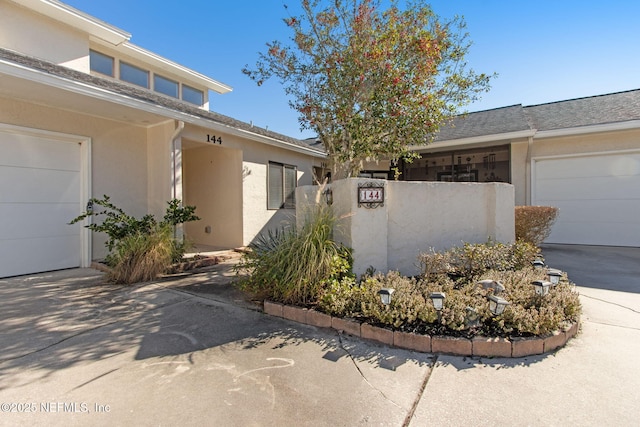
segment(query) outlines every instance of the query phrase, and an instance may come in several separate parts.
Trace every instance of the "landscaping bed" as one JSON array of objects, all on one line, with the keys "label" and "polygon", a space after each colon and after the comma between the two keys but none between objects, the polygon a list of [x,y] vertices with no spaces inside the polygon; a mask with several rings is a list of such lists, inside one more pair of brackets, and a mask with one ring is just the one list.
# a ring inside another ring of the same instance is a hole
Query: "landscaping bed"
[{"label": "landscaping bed", "polygon": [[[350,249],[334,242],[331,237],[335,218],[320,209],[299,231],[294,228],[265,236],[244,255],[237,269],[249,274],[239,283],[242,289],[271,304],[282,304],[282,317],[304,322],[308,313],[337,329],[356,335],[363,331],[377,331],[383,342],[394,344],[398,337],[417,336],[429,341],[429,350],[460,354],[473,354],[473,345],[501,346],[500,355],[538,354],[565,344],[578,328],[581,310],[578,292],[565,273],[547,268],[536,244],[520,240],[508,245],[491,241],[481,244],[466,244],[443,252],[427,251],[419,255],[420,273],[414,277],[405,277],[396,272],[375,272],[374,267],[357,279],[351,272],[352,256]],[[521,350],[525,342],[530,350]]]}]

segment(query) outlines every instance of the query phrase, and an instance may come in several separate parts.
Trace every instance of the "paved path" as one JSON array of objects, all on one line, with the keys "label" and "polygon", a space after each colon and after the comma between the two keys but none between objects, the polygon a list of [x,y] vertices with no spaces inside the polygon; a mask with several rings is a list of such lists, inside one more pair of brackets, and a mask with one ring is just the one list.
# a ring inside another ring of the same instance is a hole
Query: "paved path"
[{"label": "paved path", "polygon": [[[132,287],[107,286],[95,270],[82,269],[0,280],[0,416],[0,425],[109,425],[336,426],[379,425],[398,426],[527,425],[636,426],[640,415],[640,371],[636,360],[640,350],[640,293],[580,287],[584,307],[583,332],[555,354],[516,359],[483,359],[424,354],[381,346],[358,339],[264,315],[257,306],[229,287],[229,262],[192,275],[175,277]],[[637,264],[624,257],[615,270],[622,281]],[[592,260],[586,260],[585,270],[596,268]],[[559,256],[553,266],[564,269]]]}]

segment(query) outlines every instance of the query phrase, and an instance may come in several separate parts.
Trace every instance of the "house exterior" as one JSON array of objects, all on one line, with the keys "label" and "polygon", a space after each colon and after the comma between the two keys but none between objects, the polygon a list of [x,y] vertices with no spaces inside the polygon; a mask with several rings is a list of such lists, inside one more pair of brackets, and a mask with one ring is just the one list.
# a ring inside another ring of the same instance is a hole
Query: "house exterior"
[{"label": "house exterior", "polygon": [[0,0],[0,219],[0,277],[66,268],[90,266],[91,261],[105,256],[104,236],[94,235],[80,224],[72,226],[66,223],[84,211],[90,198],[109,195],[115,204],[134,216],[151,214],[162,217],[168,201],[174,197],[197,207],[196,214],[203,219],[183,227],[187,238],[194,244],[225,248],[247,245],[261,232],[280,223],[295,213],[293,197],[295,186],[312,184],[315,172],[319,177],[325,154],[321,148],[210,111],[216,97],[232,90],[226,85],[130,43],[130,34],[56,0]]},{"label": "house exterior", "polygon": [[507,182],[515,186],[515,205],[545,205],[559,207],[559,216],[546,243],[557,243],[640,247],[640,89],[622,92],[530,106],[517,105],[472,113],[458,117],[442,129],[432,144],[415,148],[422,158],[401,166],[404,180],[448,181]]}]

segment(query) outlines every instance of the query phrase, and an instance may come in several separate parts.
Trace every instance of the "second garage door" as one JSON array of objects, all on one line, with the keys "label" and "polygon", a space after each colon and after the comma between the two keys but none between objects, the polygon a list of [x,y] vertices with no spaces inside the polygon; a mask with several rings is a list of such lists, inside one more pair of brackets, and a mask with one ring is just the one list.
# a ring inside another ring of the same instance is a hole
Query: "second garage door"
[{"label": "second garage door", "polygon": [[603,154],[587,156],[541,159],[534,161],[534,184],[532,196],[532,205],[556,206],[561,210],[547,243],[555,243],[640,247],[640,152],[618,154]]},{"label": "second garage door", "polygon": [[81,266],[82,260],[81,224],[71,226],[66,224],[81,212],[81,174],[81,144],[76,141],[61,140],[42,134],[0,128],[0,230],[0,277],[4,277]]}]

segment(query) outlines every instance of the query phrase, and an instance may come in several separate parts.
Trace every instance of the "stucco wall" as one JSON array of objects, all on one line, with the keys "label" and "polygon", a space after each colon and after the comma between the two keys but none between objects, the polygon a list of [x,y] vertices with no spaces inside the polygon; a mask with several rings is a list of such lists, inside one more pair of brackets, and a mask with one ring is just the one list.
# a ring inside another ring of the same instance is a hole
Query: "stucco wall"
[{"label": "stucco wall", "polygon": [[408,182],[389,182],[388,201],[389,220],[388,241],[388,258],[389,268],[399,270],[406,274],[416,274],[416,257],[420,251],[425,251],[432,247],[439,252],[460,245],[464,242],[481,243],[490,239],[503,242],[510,242],[514,240],[514,188],[511,184],[495,183],[480,184],[476,183]]},{"label": "stucco wall", "polygon": [[528,204],[527,191],[527,176],[529,173],[529,167],[527,163],[528,141],[524,140],[525,141],[513,142],[511,145],[511,157],[510,161],[511,169],[511,182],[514,186],[515,196],[515,205],[524,205]]},{"label": "stucco wall", "polygon": [[244,235],[243,239],[246,246],[260,234],[269,229],[277,228],[292,221],[295,217],[295,209],[285,209],[271,210],[267,209],[267,171],[269,161],[293,165],[297,167],[298,186],[311,185],[313,181],[313,159],[309,156],[251,142],[246,145],[243,156],[243,183],[245,196],[243,201]]},{"label": "stucco wall", "polygon": [[571,136],[547,138],[538,138],[534,139],[532,158],[546,156],[562,155],[586,153],[598,153],[622,150],[640,149],[640,131],[636,129],[611,132],[604,132],[589,134]]},{"label": "stucco wall", "polygon": [[237,247],[242,245],[242,152],[236,149],[226,148],[219,146],[205,146],[183,150],[183,196],[186,204],[196,206],[196,215],[200,217],[199,221],[192,222],[185,224],[185,231],[188,240],[194,243],[220,247]]},{"label": "stucco wall", "polygon": [[[242,225],[242,239],[233,246],[248,245],[261,233],[269,229],[280,227],[295,220],[295,209],[285,209],[271,210],[267,209],[267,170],[269,161],[297,166],[298,186],[309,185],[313,184],[313,166],[320,163],[321,159],[255,141],[235,135],[191,125],[187,125],[182,135],[183,145],[186,153],[194,147],[206,147],[234,149],[239,151],[242,161],[240,170],[224,177],[219,183],[229,188],[239,188],[238,193],[242,195],[242,206],[237,215]],[[222,144],[210,144],[208,136],[221,137]],[[184,188],[188,192],[191,185],[187,184]]]},{"label": "stucco wall", "polygon": [[[171,155],[173,148],[170,140],[176,126],[172,120],[159,125],[150,127],[147,131],[147,138],[148,142],[147,147],[148,176],[147,187],[148,212],[159,218],[164,215],[167,206],[166,202],[173,198],[172,189],[172,159]],[[178,150],[180,142],[178,138]]]},{"label": "stucco wall", "polygon": [[52,19],[36,14],[10,2],[2,1],[0,5],[0,46],[71,68],[84,72],[89,72],[89,42],[88,37],[76,32]]},{"label": "stucco wall", "polygon": [[[334,199],[333,210],[340,219],[334,231],[336,240],[354,248],[354,273],[362,275],[370,265],[379,271],[397,270],[406,275],[418,274],[417,259],[419,254],[433,248],[439,251],[462,245],[463,242],[482,243],[490,239],[505,243],[514,241],[514,189],[511,184],[497,183],[459,183],[390,181],[362,179],[338,180],[331,184]],[[372,209],[358,206],[358,184],[375,182],[385,188],[385,205]],[[307,208],[306,204],[313,203],[318,187],[303,187],[297,191],[297,208],[300,212]]]}]

